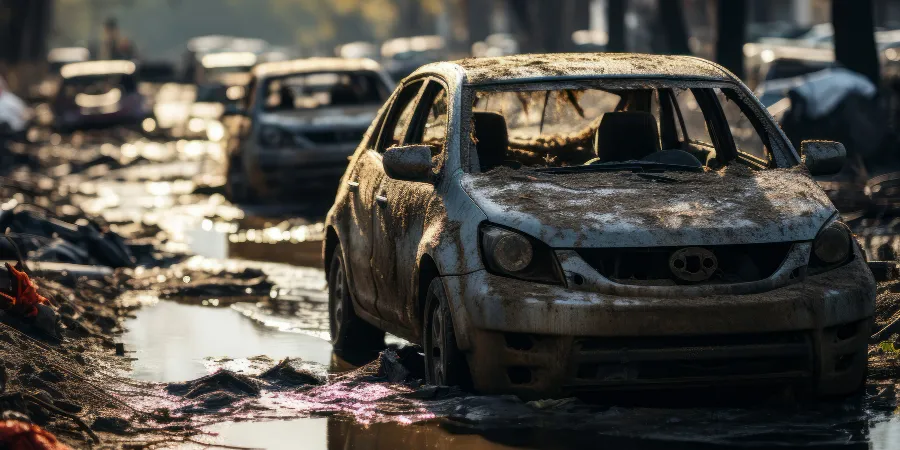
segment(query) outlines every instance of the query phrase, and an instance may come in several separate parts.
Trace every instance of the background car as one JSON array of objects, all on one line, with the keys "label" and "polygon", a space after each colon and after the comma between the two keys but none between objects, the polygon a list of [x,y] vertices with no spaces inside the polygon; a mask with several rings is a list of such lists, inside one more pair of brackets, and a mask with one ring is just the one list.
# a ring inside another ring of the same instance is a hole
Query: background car
[{"label": "background car", "polygon": [[136,75],[136,63],[129,61],[96,61],[77,63],[66,65],[61,70],[62,81],[58,92],[51,106],[54,118],[54,128],[64,131],[117,126],[141,126],[142,122],[150,115],[150,109],[145,98],[138,89],[139,81]]},{"label": "background car", "polygon": [[377,63],[367,59],[312,58],[292,61],[261,64],[254,69],[244,107],[236,120],[226,118],[230,139],[227,146],[229,156],[228,189],[234,199],[245,200],[250,198],[265,199],[272,195],[303,192],[333,193],[348,161],[372,119],[390,93],[393,84]]}]

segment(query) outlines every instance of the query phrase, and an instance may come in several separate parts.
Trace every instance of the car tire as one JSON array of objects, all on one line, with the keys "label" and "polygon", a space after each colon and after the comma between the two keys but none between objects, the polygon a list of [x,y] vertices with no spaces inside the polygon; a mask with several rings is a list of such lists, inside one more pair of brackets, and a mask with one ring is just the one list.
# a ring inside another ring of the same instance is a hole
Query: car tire
[{"label": "car tire", "polygon": [[433,385],[458,386],[466,390],[472,390],[472,378],[466,358],[457,345],[456,336],[449,304],[445,292],[443,281],[439,278],[435,278],[429,283],[425,305],[425,314],[423,322],[423,345],[425,364],[426,383]]},{"label": "car tire", "polygon": [[329,267],[328,279],[329,319],[332,347],[337,356],[352,362],[360,361],[365,362],[371,361],[385,346],[384,342],[385,332],[359,318],[355,313],[350,293],[341,247],[339,245],[334,251]]}]

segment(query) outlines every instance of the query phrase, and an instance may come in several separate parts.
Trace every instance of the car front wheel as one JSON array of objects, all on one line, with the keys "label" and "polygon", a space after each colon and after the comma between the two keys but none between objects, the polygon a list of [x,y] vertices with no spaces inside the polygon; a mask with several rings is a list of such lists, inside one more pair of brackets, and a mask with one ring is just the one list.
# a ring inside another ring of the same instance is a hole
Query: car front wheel
[{"label": "car front wheel", "polygon": [[378,351],[383,350],[385,332],[364,321],[357,316],[353,308],[341,247],[339,245],[334,251],[329,268],[328,280],[329,318],[331,341],[335,354],[344,359],[367,362],[377,356]]},{"label": "car front wheel", "polygon": [[434,385],[459,386],[464,389],[472,389],[471,375],[465,356],[458,348],[452,319],[443,284],[441,278],[436,278],[429,284],[427,293],[423,334],[423,344],[426,374],[426,383]]}]

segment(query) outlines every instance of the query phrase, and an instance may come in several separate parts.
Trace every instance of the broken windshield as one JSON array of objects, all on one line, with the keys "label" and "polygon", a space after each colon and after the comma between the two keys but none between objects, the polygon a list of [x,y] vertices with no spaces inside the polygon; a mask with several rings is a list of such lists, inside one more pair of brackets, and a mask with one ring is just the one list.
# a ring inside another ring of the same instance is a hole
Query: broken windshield
[{"label": "broken windshield", "polygon": [[488,89],[476,91],[473,106],[473,142],[482,171],[501,165],[517,168],[568,168],[635,161],[654,163],[661,167],[687,167],[716,169],[732,163],[742,163],[758,170],[774,166],[767,133],[757,117],[737,92],[729,88],[644,87],[640,88],[583,88],[538,90],[502,90]]}]

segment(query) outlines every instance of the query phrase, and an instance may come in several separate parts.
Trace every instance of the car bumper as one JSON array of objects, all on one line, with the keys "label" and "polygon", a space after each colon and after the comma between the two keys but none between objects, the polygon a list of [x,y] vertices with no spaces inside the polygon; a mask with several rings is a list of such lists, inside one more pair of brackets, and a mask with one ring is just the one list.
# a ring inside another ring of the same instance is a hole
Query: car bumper
[{"label": "car bumper", "polygon": [[290,149],[264,150],[255,152],[256,156],[248,167],[252,167],[250,175],[251,183],[258,192],[274,192],[292,189],[329,189],[336,190],[339,180],[347,169],[349,158],[355,150],[355,144],[312,149]]},{"label": "car bumper", "polygon": [[772,291],[754,294],[702,296],[675,298],[625,297],[574,291],[562,286],[541,285],[493,275],[482,270],[465,275],[444,277],[461,348],[467,353],[476,389],[486,392],[511,393],[527,397],[557,395],[586,390],[672,388],[796,381],[813,387],[819,395],[846,394],[858,387],[866,366],[867,341],[874,311],[875,283],[862,258],[845,266]]}]

